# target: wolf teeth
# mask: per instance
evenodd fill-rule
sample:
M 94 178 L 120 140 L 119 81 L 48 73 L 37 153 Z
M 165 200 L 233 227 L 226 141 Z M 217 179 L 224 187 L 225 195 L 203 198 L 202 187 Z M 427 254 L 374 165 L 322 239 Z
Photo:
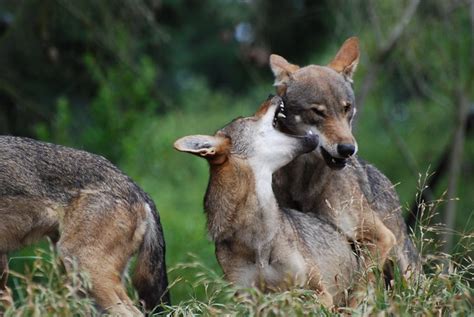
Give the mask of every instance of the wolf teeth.
M 278 116 L 280 118 L 287 118 L 285 117 L 287 116 L 282 113 L 278 113 L 277 117 Z

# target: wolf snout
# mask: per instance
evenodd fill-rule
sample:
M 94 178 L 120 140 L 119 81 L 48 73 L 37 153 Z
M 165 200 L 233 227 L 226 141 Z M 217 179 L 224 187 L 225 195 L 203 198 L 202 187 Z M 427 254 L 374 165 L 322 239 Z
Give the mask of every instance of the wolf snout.
M 342 157 L 347 158 L 355 154 L 356 149 L 355 145 L 351 144 L 338 144 L 337 146 L 337 150 L 338 154 Z

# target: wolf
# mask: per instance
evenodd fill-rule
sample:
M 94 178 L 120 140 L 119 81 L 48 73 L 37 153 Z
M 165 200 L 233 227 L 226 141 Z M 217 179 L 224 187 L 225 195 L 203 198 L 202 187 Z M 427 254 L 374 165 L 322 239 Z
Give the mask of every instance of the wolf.
M 216 256 L 227 280 L 242 287 L 258 287 L 265 291 L 280 290 L 292 287 L 306 287 L 319 293 L 320 302 L 329 307 L 333 305 L 345 305 L 347 299 L 343 294 L 351 286 L 354 273 L 358 268 L 358 262 L 345 236 L 341 235 L 334 226 L 314 215 L 310 215 L 287 208 L 280 208 L 272 190 L 272 174 L 297 156 L 315 149 L 318 143 L 317 137 L 310 132 L 303 136 L 285 134 L 276 129 L 275 119 L 281 111 L 283 104 L 278 96 L 264 102 L 254 116 L 236 119 L 212 135 L 192 135 L 178 139 L 174 145 L 177 150 L 193 154 L 206 159 L 210 167 L 210 177 L 204 200 L 209 235 L 215 244 Z
M 279 55 L 271 55 L 269 63 L 275 77 L 274 85 L 278 94 L 284 101 L 285 111 L 280 113 L 277 122 L 279 129 L 287 133 L 303 135 L 310 131 L 319 136 L 319 146 L 312 152 L 300 156 L 274 174 L 273 186 L 279 205 L 309 213 L 315 213 L 333 224 L 351 240 L 357 242 L 368 250 L 366 268 L 383 265 L 391 252 L 401 271 L 408 274 L 418 269 L 418 253 L 407 233 L 407 229 L 402 217 L 400 202 L 391 182 L 378 169 L 355 156 L 359 147 L 351 131 L 353 118 L 356 113 L 355 97 L 352 85 L 352 78 L 359 61 L 359 41 L 355 36 L 346 40 L 334 58 L 327 66 L 311 65 L 300 67 L 290 63 Z
M 142 315 L 129 298 L 122 283 L 122 276 L 131 257 L 138 252 L 133 282 L 146 309 L 151 309 L 162 303 L 169 303 L 168 285 L 165 260 L 165 243 L 159 216 L 153 201 L 142 189 L 110 162 L 103 157 L 79 150 L 20 137 L 0 136 L 0 269 L 1 279 L 0 292 L 4 302 L 12 302 L 6 283 L 8 271 L 7 253 L 24 247 L 44 237 L 49 237 L 55 242 L 66 269 L 71 270 L 72 263 L 76 263 L 79 269 L 88 273 L 91 284 L 91 294 L 100 307 L 113 315 L 130 316 Z

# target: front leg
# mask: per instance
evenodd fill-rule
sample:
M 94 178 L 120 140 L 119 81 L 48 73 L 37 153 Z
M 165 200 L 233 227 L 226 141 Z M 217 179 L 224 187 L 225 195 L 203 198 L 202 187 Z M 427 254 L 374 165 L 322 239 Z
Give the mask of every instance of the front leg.
M 356 234 L 356 240 L 361 243 L 363 248 L 367 253 L 367 257 L 363 262 L 363 272 L 367 272 L 367 279 L 369 283 L 373 283 L 375 280 L 375 276 L 373 270 L 375 268 L 381 272 L 391 250 L 397 244 L 395 236 L 384 224 L 373 211 L 362 214 Z M 360 301 L 360 293 L 364 291 L 366 287 L 366 283 L 363 283 L 363 279 L 362 276 L 354 287 L 349 303 L 349 307 L 356 307 Z
M 255 259 L 250 257 L 249 254 L 239 252 L 238 248 L 231 248 L 231 246 L 226 243 L 216 244 L 216 256 L 219 264 L 223 270 L 225 279 L 235 285 L 242 287 L 254 287 L 258 286 L 258 271 L 255 263 Z
M 322 282 L 321 275 L 319 270 L 316 266 L 312 266 L 309 272 L 308 277 L 308 285 L 310 289 L 316 291 L 321 304 L 328 308 L 332 308 L 334 305 L 333 297 L 328 291 L 324 284 Z
M 393 234 L 377 216 L 373 211 L 363 214 L 356 235 L 356 240 L 361 241 L 363 246 L 367 251 L 368 258 L 365 262 L 365 268 L 368 269 L 375 267 L 380 270 L 382 270 L 391 250 L 397 243 L 395 235 Z

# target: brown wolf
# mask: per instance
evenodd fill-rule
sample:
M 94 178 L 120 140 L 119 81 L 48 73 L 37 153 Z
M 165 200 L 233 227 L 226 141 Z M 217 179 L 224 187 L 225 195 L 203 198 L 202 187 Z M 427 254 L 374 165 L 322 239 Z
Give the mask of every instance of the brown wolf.
M 206 158 L 210 165 L 210 178 L 205 197 L 205 205 L 209 234 L 215 243 L 217 259 L 227 279 L 232 282 L 247 287 L 259 287 L 264 290 L 278 290 L 293 286 L 304 286 L 319 292 L 322 303 L 329 306 L 344 303 L 344 290 L 350 286 L 352 274 L 357 268 L 358 263 L 347 240 L 330 224 L 314 216 L 289 209 L 281 209 L 278 205 L 272 190 L 272 173 L 288 163 L 296 156 L 314 149 L 318 142 L 316 136 L 309 134 L 301 137 L 282 133 L 275 128 L 275 118 L 281 110 L 281 98 L 275 97 L 263 104 L 253 117 L 235 119 L 213 136 L 195 135 L 184 137 L 175 142 L 175 149 Z
M 87 152 L 19 137 L 0 136 L 0 257 L 1 291 L 5 302 L 9 301 L 6 284 L 7 266 L 7 253 L 21 248 L 47 235 L 55 241 L 67 270 L 72 261 L 76 261 L 80 269 L 87 272 L 91 280 L 91 294 L 102 308 L 113 314 L 128 316 L 142 315 L 129 298 L 122 283 L 122 275 L 132 255 L 138 251 L 138 257 L 133 282 L 147 309 L 151 309 L 162 302 L 169 302 L 165 261 L 165 246 L 160 220 L 153 202 L 149 196 L 117 168 L 104 158 Z
M 401 214 L 401 209 L 398 197 L 390 181 L 374 167 L 356 157 L 357 144 L 351 130 L 351 124 L 356 111 L 354 94 L 352 86 L 352 77 L 359 60 L 359 46 L 357 38 L 350 38 L 342 46 L 336 56 L 328 66 L 309 65 L 301 68 L 286 61 L 283 57 L 276 55 L 270 56 L 270 65 L 275 77 L 276 92 L 284 99 L 285 108 L 278 120 L 279 128 L 283 131 L 296 134 L 305 134 L 309 130 L 319 136 L 320 144 L 316 150 L 301 156 L 274 174 L 274 190 L 279 203 L 283 206 L 317 214 L 334 224 L 352 240 L 361 242 L 369 251 L 367 266 L 383 264 L 387 258 L 391 249 L 402 272 L 417 268 L 417 252 L 408 236 L 406 227 Z

